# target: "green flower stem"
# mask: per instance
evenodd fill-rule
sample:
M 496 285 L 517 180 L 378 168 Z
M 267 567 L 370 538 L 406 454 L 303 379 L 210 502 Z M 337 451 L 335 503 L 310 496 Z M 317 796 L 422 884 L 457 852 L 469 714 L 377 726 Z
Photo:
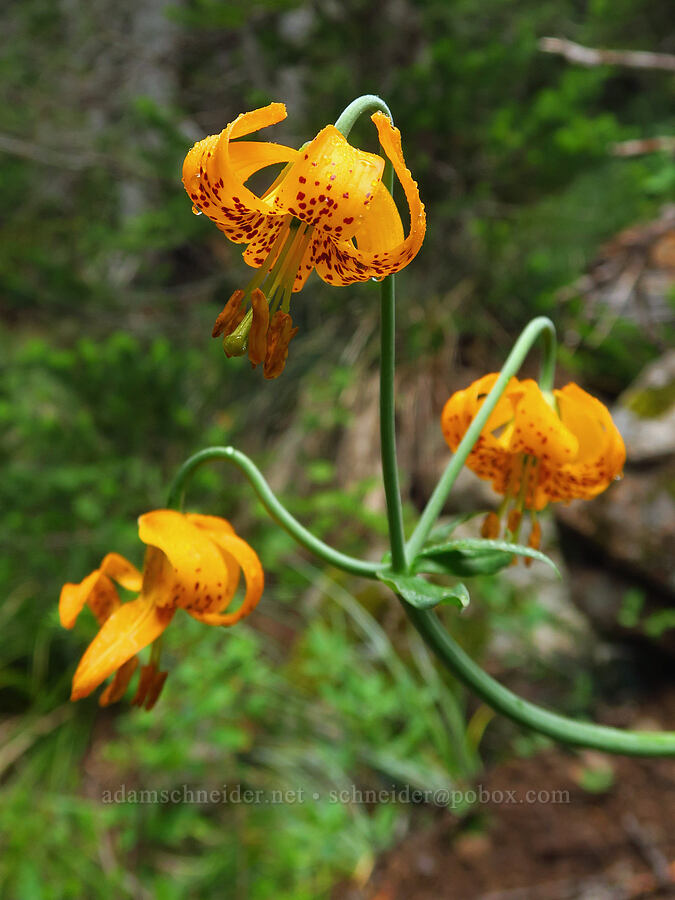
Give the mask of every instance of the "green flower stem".
M 246 455 L 232 447 L 209 447 L 191 456 L 181 467 L 174 478 L 169 490 L 167 505 L 171 508 L 182 507 L 184 493 L 190 479 L 199 466 L 215 460 L 225 460 L 235 465 L 246 477 L 271 517 L 280 525 L 301 545 L 305 547 L 325 562 L 352 574 L 375 579 L 375 572 L 381 568 L 381 564 L 358 559 L 335 550 L 316 537 L 296 520 L 285 508 L 276 497 L 261 472 Z
M 519 697 L 501 685 L 481 669 L 462 649 L 447 632 L 436 615 L 431 610 L 420 610 L 402 602 L 407 614 L 416 629 L 446 667 L 488 705 L 518 723 L 563 743 L 597 749 L 605 752 L 636 756 L 657 757 L 675 756 L 675 732 L 633 732 L 577 721 L 544 709 Z
M 335 123 L 335 126 L 347 139 L 355 123 L 361 115 L 380 111 L 386 114 L 393 122 L 393 117 L 386 103 L 382 99 L 375 95 L 367 94 L 369 95 L 363 95 L 350 103 L 341 114 Z
M 468 456 L 493 410 L 496 406 L 508 382 L 519 370 L 535 341 L 541 338 L 544 343 L 540 382 L 542 390 L 551 390 L 555 369 L 556 347 L 555 327 L 548 317 L 538 317 L 531 321 L 521 334 L 508 357 L 495 384 L 489 393 L 434 490 L 407 545 L 407 557 L 412 560 L 419 553 L 443 507 L 448 495 Z
M 391 553 L 391 567 L 394 572 L 407 572 L 407 562 L 397 462 L 395 430 L 395 287 L 394 275 L 384 278 L 381 287 L 381 346 L 380 369 L 380 427 L 382 470 L 386 501 Z
M 382 466 L 391 550 L 391 569 L 403 573 L 407 568 L 403 522 L 396 452 L 395 429 L 395 282 L 392 274 L 384 279 L 381 286 L 381 311 L 380 402 L 380 429 Z M 386 103 L 375 95 L 363 95 L 350 103 L 336 121 L 335 126 L 347 138 L 357 119 L 364 114 L 381 111 L 393 121 L 393 117 Z M 393 195 L 393 166 L 387 161 L 383 175 L 383 182 Z
M 557 344 L 555 328 L 552 322 L 544 317 L 538 319 L 534 319 L 531 325 L 537 322 L 543 322 L 537 334 L 542 340 L 543 345 L 542 352 L 542 357 L 538 382 L 542 391 L 549 392 L 553 390 L 555 374 L 557 354 Z M 544 321 L 549 323 L 549 327 L 544 326 Z

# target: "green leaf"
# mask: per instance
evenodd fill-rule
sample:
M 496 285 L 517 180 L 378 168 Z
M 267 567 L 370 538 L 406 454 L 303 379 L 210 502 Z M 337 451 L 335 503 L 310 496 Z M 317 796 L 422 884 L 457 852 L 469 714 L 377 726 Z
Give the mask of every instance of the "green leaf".
M 447 574 L 465 577 L 494 574 L 511 564 L 513 554 L 502 551 L 487 550 L 483 553 L 468 553 L 464 551 L 451 551 L 431 557 L 419 556 L 415 559 L 412 568 L 415 573 L 440 574 Z
M 463 577 L 482 574 L 493 574 L 510 564 L 513 555 L 525 556 L 546 563 L 560 576 L 560 572 L 555 564 L 549 557 L 537 550 L 526 546 L 497 540 L 473 539 L 461 539 L 440 544 L 423 549 L 413 562 L 413 571 L 418 572 L 454 574 Z
M 445 522 L 440 523 L 433 528 L 425 544 L 425 548 L 430 544 L 437 544 L 449 537 L 456 528 L 470 520 L 479 516 L 485 516 L 486 512 L 479 510 L 480 511 L 467 512 L 460 514 Z
M 470 598 L 467 588 L 461 583 L 451 586 L 442 586 L 431 583 L 416 575 L 407 575 L 395 573 L 390 570 L 380 570 L 377 574 L 378 578 L 411 605 L 419 609 L 429 609 L 438 605 L 453 604 L 462 610 L 468 605 Z

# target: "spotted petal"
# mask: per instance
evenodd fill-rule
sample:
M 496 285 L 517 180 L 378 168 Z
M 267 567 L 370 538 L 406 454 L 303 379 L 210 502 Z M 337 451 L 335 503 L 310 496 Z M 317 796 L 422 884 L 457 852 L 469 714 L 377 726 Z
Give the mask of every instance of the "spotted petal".
M 249 243 L 261 234 L 266 233 L 276 219 L 271 201 L 260 198 L 243 184 L 255 172 L 270 165 L 291 162 L 297 158 L 298 151 L 282 145 L 265 142 L 251 142 L 231 143 L 235 138 L 247 135 L 280 121 L 286 117 L 285 105 L 275 102 L 266 107 L 242 114 L 232 122 L 218 135 L 212 135 L 196 143 L 187 155 L 183 165 L 183 183 L 196 208 L 212 219 L 231 241 Z
M 379 187 L 385 162 L 379 155 L 362 151 L 352 146 L 333 125 L 324 128 L 298 155 L 276 190 L 270 196 L 276 210 L 291 214 L 302 221 L 315 226 L 319 232 L 341 238 L 349 238 L 356 233 Z
M 379 280 L 402 269 L 415 257 L 422 245 L 426 228 L 426 217 L 416 183 L 406 165 L 402 152 L 400 131 L 392 126 L 390 119 L 382 113 L 376 113 L 371 117 L 378 131 L 381 146 L 392 164 L 405 193 L 410 213 L 410 230 L 404 239 L 399 230 L 400 219 L 384 195 L 380 197 L 375 211 L 371 210 L 354 235 L 358 246 L 347 240 L 324 241 L 323 246 L 316 258 L 317 272 L 323 280 L 330 284 L 345 285 L 374 278 Z M 376 221 L 376 212 L 387 217 L 387 221 Z M 361 229 L 364 237 L 359 241 Z
M 150 598 L 156 606 L 179 607 L 200 612 L 217 608 L 223 600 L 230 578 L 227 564 L 218 548 L 205 531 L 185 516 L 173 510 L 156 510 L 139 517 L 139 537 L 149 546 L 146 558 L 142 596 Z
M 235 535 L 235 531 L 229 522 L 221 517 L 199 514 L 187 514 L 187 519 L 193 524 L 204 531 L 213 542 L 217 545 L 221 552 L 228 572 L 228 580 L 223 589 L 220 600 L 212 611 L 219 612 L 226 608 L 237 590 L 240 578 L 240 567 L 237 561 L 226 548 L 223 542 L 223 538 Z
M 260 600 L 264 586 L 264 573 L 259 559 L 256 553 L 245 541 L 234 535 L 229 535 L 223 532 L 219 536 L 219 545 L 235 559 L 243 571 L 246 582 L 246 593 L 241 605 L 237 610 L 229 614 L 209 613 L 202 614 L 189 610 L 190 614 L 200 621 L 210 625 L 232 625 L 250 613 Z

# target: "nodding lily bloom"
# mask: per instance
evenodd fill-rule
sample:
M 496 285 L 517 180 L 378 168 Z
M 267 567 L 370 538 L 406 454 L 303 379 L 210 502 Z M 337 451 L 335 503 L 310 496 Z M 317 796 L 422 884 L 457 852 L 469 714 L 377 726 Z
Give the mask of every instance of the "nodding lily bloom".
M 502 517 L 507 511 L 506 530 L 510 539 L 517 539 L 523 513 L 529 510 L 533 519 L 529 545 L 538 548 L 541 531 L 535 515 L 549 503 L 578 499 L 591 499 L 606 489 L 621 474 L 625 460 L 625 445 L 608 411 L 602 403 L 573 383 L 548 395 L 543 393 L 535 381 L 512 378 L 487 422 L 465 464 L 480 477 L 491 482 L 495 491 L 505 497 L 498 513 L 489 513 L 483 524 L 483 537 L 496 538 L 500 532 Z M 497 373 L 487 375 L 450 397 L 442 411 L 441 426 L 446 441 L 454 452 L 498 377 Z
M 73 679 L 71 701 L 87 696 L 110 675 L 115 675 L 98 700 L 104 706 L 122 698 L 137 666 L 137 652 L 157 640 L 180 607 L 198 620 L 210 625 L 232 625 L 254 610 L 263 592 L 264 575 L 257 555 L 247 543 L 237 536 L 228 521 L 217 517 L 193 514 L 184 515 L 172 510 L 155 510 L 139 517 L 139 538 L 147 545 L 142 572 L 120 555 L 113 553 L 106 555 L 99 567 L 78 584 L 65 584 L 61 591 L 59 609 L 61 625 L 72 628 L 82 608 L 87 604 L 99 622 L 100 630 L 82 657 Z M 132 702 L 150 709 L 157 700 L 167 674 L 158 670 L 159 645 L 155 643 L 149 665 L 142 667 L 138 690 Z M 238 586 L 241 568 L 246 584 L 245 597 L 237 610 L 226 612 Z M 122 604 L 115 583 L 139 596 Z
M 275 378 L 283 369 L 289 341 L 294 334 L 289 314 L 290 294 L 301 290 L 313 268 L 328 285 L 343 285 L 383 278 L 404 268 L 419 252 L 425 233 L 425 215 L 416 184 L 405 164 L 399 132 L 383 113 L 372 115 L 382 146 L 405 192 L 410 214 L 410 225 L 407 236 L 392 196 L 382 182 L 385 160 L 380 156 L 353 148 L 337 128 L 329 125 L 299 151 L 276 143 L 236 140 L 285 119 L 285 104 L 276 103 L 238 116 L 219 134 L 202 139 L 190 150 L 183 164 L 183 184 L 193 203 L 193 213 L 207 215 L 231 241 L 248 245 L 242 256 L 248 265 L 258 270 L 246 288 L 235 292 L 217 321 L 213 336 L 223 335 L 227 355 L 243 355 L 248 346 L 254 367 L 261 359 L 260 334 L 268 329 L 268 341 L 274 344 L 264 361 L 264 375 Z M 260 197 L 244 184 L 255 172 L 274 164 L 285 164 L 280 175 Z M 262 292 L 269 307 L 264 316 L 254 298 L 257 289 Z M 274 314 L 280 311 L 289 317 L 272 329 Z M 251 327 L 256 333 L 256 340 L 247 342 Z

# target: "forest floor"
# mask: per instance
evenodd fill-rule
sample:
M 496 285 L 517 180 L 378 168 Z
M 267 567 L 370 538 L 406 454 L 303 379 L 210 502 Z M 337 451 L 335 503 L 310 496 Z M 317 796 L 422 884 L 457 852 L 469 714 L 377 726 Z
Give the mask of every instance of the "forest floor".
M 552 749 L 530 758 L 513 759 L 484 772 L 476 784 L 492 796 L 462 821 L 445 810 L 434 813 L 434 821 L 413 830 L 378 862 L 367 885 L 362 890 L 343 888 L 337 896 L 361 900 L 561 900 L 632 900 L 675 896 L 675 760 L 634 759 Z M 636 705 L 607 708 L 602 715 L 605 724 L 651 728 L 666 727 L 675 720 L 675 687 Z M 541 801 L 527 802 L 532 797 L 542 797 Z

